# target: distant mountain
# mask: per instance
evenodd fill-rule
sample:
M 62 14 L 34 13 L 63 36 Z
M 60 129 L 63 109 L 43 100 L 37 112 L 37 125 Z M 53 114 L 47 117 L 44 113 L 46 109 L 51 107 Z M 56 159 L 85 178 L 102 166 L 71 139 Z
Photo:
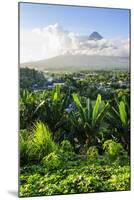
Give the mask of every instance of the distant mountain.
M 94 32 L 89 36 L 89 40 L 96 40 L 94 41 L 99 40 L 103 39 L 103 38 L 98 32 Z
M 122 57 L 108 56 L 90 55 L 84 55 L 78 54 L 80 55 L 75 55 L 65 54 L 67 55 L 62 55 L 58 56 L 48 59 L 38 61 L 34 62 L 23 63 L 22 62 L 21 67 L 25 67 L 34 68 L 40 70 L 47 71 L 51 71 L 55 72 L 58 71 L 65 72 L 65 71 L 69 72 L 69 71 L 73 72 L 83 70 L 106 70 L 119 69 L 128 70 L 129 68 L 129 61 L 128 57 Z

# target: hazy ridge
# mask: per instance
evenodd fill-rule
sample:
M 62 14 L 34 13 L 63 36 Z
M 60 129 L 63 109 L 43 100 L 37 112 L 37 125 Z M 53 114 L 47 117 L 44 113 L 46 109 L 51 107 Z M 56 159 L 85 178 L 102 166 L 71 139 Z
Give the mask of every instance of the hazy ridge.
M 127 57 L 108 56 L 92 55 L 73 55 L 65 54 L 67 55 L 62 55 L 47 59 L 43 60 L 36 61 L 32 62 L 22 63 L 21 62 L 20 67 L 24 67 L 35 68 L 42 71 L 46 70 L 47 71 L 71 71 L 90 70 L 108 70 L 117 69 L 128 70 L 129 68 L 129 58 Z

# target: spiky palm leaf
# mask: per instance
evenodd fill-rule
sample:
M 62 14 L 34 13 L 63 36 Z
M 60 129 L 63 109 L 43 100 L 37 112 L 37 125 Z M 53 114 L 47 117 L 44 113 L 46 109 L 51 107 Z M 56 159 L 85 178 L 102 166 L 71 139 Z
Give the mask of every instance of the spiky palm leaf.
M 95 141 L 97 137 L 97 132 L 99 132 L 103 119 L 105 116 L 109 107 L 109 103 L 106 103 L 106 104 L 101 101 L 101 95 L 98 95 L 98 96 L 94 105 L 91 102 L 89 98 L 86 99 L 86 103 L 84 107 L 84 104 L 83 106 L 79 96 L 78 95 L 78 94 L 73 94 L 73 99 L 76 105 L 77 109 L 72 111 L 70 114 L 70 116 L 71 122 L 76 132 L 79 133 L 79 137 L 82 138 L 83 135 L 83 139 L 91 137 L 89 138 L 93 141 Z

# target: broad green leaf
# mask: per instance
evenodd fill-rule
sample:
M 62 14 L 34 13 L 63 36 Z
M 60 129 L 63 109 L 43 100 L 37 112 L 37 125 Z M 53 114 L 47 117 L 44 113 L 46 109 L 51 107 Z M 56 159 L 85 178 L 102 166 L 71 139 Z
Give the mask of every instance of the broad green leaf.
M 71 94 L 73 95 L 73 99 L 75 103 L 78 108 L 81 119 L 83 122 L 84 124 L 86 120 L 86 112 L 80 101 L 80 100 L 77 94 L 73 93 L 75 94 Z
M 71 96 L 67 93 L 63 99 L 62 99 L 59 110 L 61 111 L 59 112 L 63 112 L 65 107 L 66 107 L 70 97 Z
M 91 109 L 90 100 L 88 97 L 87 102 L 87 114 L 88 122 L 90 118 L 90 114 L 91 110 L 89 109 Z
M 56 91 L 54 94 L 53 101 L 57 101 L 58 97 L 58 93 Z
M 119 108 L 120 118 L 123 125 L 125 127 L 127 123 L 127 116 L 125 108 L 125 105 L 123 101 L 121 101 L 119 105 Z
M 112 112 L 113 110 L 112 114 L 116 117 L 116 116 L 119 117 L 120 117 L 119 113 L 112 105 Z
M 60 94 L 60 86 L 58 84 L 55 89 L 55 91 L 53 95 L 53 101 L 57 101 L 60 100 L 61 95 Z
M 98 115 L 96 121 L 98 122 L 102 121 L 105 116 L 107 112 L 110 107 L 109 103 L 106 103 L 106 106 L 105 104 L 101 111 Z
M 72 93 L 73 99 L 76 105 L 82 108 L 82 107 L 81 103 L 77 94 L 73 93 L 73 95 Z
M 42 101 L 36 108 L 34 112 L 34 115 L 43 104 L 44 106 L 45 101 Z
M 99 107 L 101 102 L 101 96 L 99 93 L 98 95 L 93 109 L 92 118 L 93 125 L 95 122 L 99 111 Z

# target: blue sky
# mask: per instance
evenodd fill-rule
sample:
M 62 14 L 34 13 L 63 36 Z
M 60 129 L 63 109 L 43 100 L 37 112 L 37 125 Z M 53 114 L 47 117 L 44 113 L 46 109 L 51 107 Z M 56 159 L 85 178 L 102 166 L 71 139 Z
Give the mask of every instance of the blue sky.
M 32 61 L 38 60 L 45 59 L 68 53 L 74 55 L 84 54 L 89 55 L 97 55 L 128 56 L 129 52 L 129 10 L 121 9 L 114 9 L 86 7 L 66 6 L 55 5 L 28 3 L 20 3 L 20 29 L 21 27 L 20 36 L 20 56 L 21 62 Z M 103 36 L 104 40 L 94 41 L 89 41 L 88 37 L 93 31 L 97 31 Z M 87 37 L 78 37 L 80 36 L 85 36 Z
M 24 3 L 20 3 L 20 23 L 21 29 L 26 29 L 41 28 L 57 23 L 61 25 L 64 29 L 75 33 L 79 33 L 81 35 L 88 35 L 93 31 L 98 31 L 103 37 L 108 38 L 120 37 L 127 38 L 129 37 L 129 10 L 121 9 L 114 9 L 85 7 L 63 6 L 54 5 L 38 4 Z

